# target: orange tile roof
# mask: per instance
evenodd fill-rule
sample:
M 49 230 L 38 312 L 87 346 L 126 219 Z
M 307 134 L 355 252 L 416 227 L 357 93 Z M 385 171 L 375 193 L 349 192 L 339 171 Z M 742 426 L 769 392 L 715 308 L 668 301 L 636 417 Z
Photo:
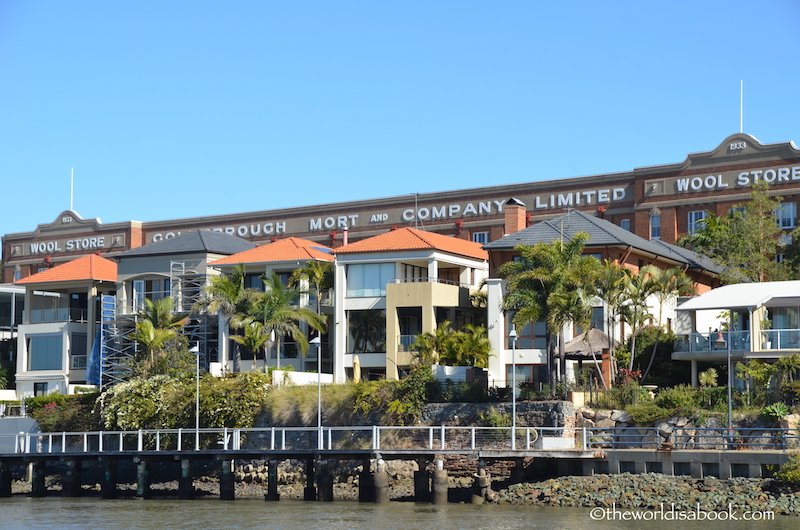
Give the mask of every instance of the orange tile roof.
M 104 281 L 117 282 L 117 263 L 94 254 L 90 254 L 18 280 L 15 284 L 30 284 L 75 281 Z
M 301 238 L 291 237 L 263 245 L 216 260 L 209 265 L 260 263 L 290 261 L 306 261 L 310 260 L 333 261 L 334 257 L 328 253 L 330 249 L 323 245 Z
M 488 253 L 482 249 L 482 244 L 436 233 L 428 232 L 406 227 L 349 244 L 333 250 L 335 254 L 341 254 L 365 252 L 389 252 L 403 250 L 420 250 L 431 249 L 472 258 L 488 260 Z

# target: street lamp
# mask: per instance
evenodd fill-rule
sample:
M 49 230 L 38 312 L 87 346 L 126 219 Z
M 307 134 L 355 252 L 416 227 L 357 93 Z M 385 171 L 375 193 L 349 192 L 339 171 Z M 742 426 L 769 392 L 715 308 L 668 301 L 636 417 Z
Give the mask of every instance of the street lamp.
M 512 360 L 512 386 L 511 390 L 512 406 L 512 426 L 511 449 L 516 451 L 516 397 L 515 393 L 516 385 L 516 367 L 515 352 L 517 340 L 517 334 L 515 325 L 512 324 L 512 327 L 509 333 L 509 337 L 511 342 Z
M 199 342 L 197 342 L 195 346 L 188 351 L 192 352 L 196 358 L 196 380 L 195 427 L 195 450 L 199 450 L 199 400 L 200 402 L 199 393 L 200 365 L 200 353 Z
M 718 347 L 722 347 L 726 344 L 727 356 L 727 429 L 729 446 L 732 446 L 733 441 L 732 412 L 732 378 L 731 355 L 731 341 L 732 319 L 732 313 L 728 323 L 727 338 L 726 342 L 721 332 L 719 333 L 715 343 Z
M 318 450 L 323 450 L 322 422 L 321 407 L 321 338 L 319 335 L 308 342 L 317 348 L 318 380 L 318 398 L 317 419 L 318 441 Z

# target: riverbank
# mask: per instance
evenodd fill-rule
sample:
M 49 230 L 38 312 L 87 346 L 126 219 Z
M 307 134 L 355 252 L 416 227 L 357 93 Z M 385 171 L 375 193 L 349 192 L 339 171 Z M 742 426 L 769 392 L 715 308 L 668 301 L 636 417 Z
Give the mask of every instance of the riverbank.
M 666 509 L 685 510 L 691 511 L 700 506 L 703 511 L 727 510 L 730 504 L 733 509 L 743 511 L 757 511 L 766 510 L 789 515 L 800 515 L 800 490 L 780 484 L 773 479 L 732 478 L 723 480 L 714 478 L 697 479 L 686 477 L 678 477 L 652 473 L 637 475 L 625 474 L 616 475 L 597 475 L 589 477 L 568 476 L 536 482 L 519 483 L 497 492 L 496 503 L 501 504 L 572 507 L 592 507 L 651 510 L 658 509 L 663 505 Z
M 726 510 L 753 511 L 767 510 L 786 515 L 800 515 L 800 489 L 782 485 L 773 479 L 734 478 L 723 480 L 712 478 L 697 479 L 649 473 L 645 474 L 596 475 L 589 477 L 567 476 L 540 481 L 519 483 L 501 489 L 499 480 L 493 483 L 494 494 L 489 502 L 501 505 L 521 505 L 547 507 L 569 507 L 656 510 L 662 508 L 688 512 L 699 507 L 705 511 Z M 471 479 L 463 477 L 450 477 L 450 502 L 468 502 L 471 496 Z M 394 501 L 413 501 L 413 481 L 404 478 L 390 480 L 390 498 Z M 358 501 L 358 480 L 334 483 L 334 500 Z M 215 477 L 199 477 L 194 482 L 196 496 L 219 496 L 219 483 Z M 236 482 L 236 498 L 263 498 L 266 492 L 264 484 Z M 151 486 L 154 497 L 177 497 L 178 481 L 155 482 Z M 282 499 L 302 500 L 304 483 L 279 484 L 279 492 Z M 51 495 L 59 495 L 61 490 L 60 475 L 47 476 L 46 485 Z M 120 497 L 135 496 L 136 483 L 118 485 Z M 12 486 L 14 494 L 23 495 L 30 492 L 30 483 L 15 481 Z M 84 485 L 84 495 L 100 495 L 100 485 Z

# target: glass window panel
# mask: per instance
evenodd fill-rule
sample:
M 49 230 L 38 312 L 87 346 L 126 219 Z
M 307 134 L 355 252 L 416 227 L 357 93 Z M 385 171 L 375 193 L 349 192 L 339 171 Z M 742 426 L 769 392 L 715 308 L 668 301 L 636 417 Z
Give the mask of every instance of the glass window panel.
M 28 360 L 29 370 L 33 371 L 40 370 L 62 370 L 62 335 L 36 335 L 28 337 Z

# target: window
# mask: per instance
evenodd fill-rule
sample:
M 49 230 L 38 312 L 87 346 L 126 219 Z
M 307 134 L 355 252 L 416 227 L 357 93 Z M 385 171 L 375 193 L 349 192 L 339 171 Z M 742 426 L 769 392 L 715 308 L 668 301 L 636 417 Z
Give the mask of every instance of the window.
M 688 234 L 691 235 L 704 228 L 704 221 L 707 217 L 707 213 L 704 209 L 700 211 L 695 211 L 689 212 L 688 217 Z
M 489 232 L 486 231 L 482 232 L 472 232 L 472 241 L 484 245 L 489 243 Z
M 261 278 L 261 274 L 246 274 L 244 280 L 244 284 L 245 288 L 250 288 L 255 289 L 259 291 L 264 291 L 264 286 L 263 281 Z
M 781 203 L 781 207 L 775 213 L 778 226 L 783 229 L 794 229 L 797 223 L 797 218 L 796 203 Z
M 28 370 L 32 371 L 45 370 L 62 370 L 62 337 L 59 333 L 51 335 L 32 335 L 27 337 L 28 359 Z
M 347 270 L 347 297 L 377 297 L 386 295 L 386 284 L 395 277 L 395 265 L 392 263 L 383 263 L 381 264 L 364 264 L 348 265 Z
M 80 333 L 72 333 L 70 339 L 71 342 L 70 347 L 70 369 L 86 369 L 87 355 L 87 335 Z
M 428 272 L 427 268 L 406 264 L 401 264 L 401 273 L 402 279 L 406 281 L 417 282 L 421 281 L 424 282 L 428 280 L 427 276 Z
M 630 232 L 631 228 L 630 223 L 630 219 L 622 219 L 620 222 L 620 227 L 625 230 Z
M 507 363 L 506 367 L 507 387 L 511 386 L 513 379 L 517 384 L 526 383 L 526 386 L 531 386 L 536 391 L 541 390 L 541 386 L 547 383 L 547 367 L 543 364 L 517 364 L 514 366 L 516 373 L 515 378 L 512 378 L 512 365 Z M 515 392 L 517 396 L 519 393 L 519 388 L 518 387 Z
M 544 322 L 538 322 L 517 328 L 517 337 L 516 349 L 546 349 L 547 345 L 546 340 L 546 326 Z M 507 347 L 511 349 L 511 342 L 508 337 L 508 333 L 511 329 L 513 316 L 514 312 L 509 312 L 507 316 L 506 329 Z
M 386 348 L 386 313 L 382 310 L 353 310 L 347 312 L 348 328 L 349 328 L 347 353 L 375 353 L 385 352 Z
M 650 215 L 650 240 L 656 240 L 660 239 L 661 235 L 661 223 L 660 214 L 655 215 Z
M 47 394 L 48 382 L 34 382 L 34 396 L 37 397 L 46 396 Z

